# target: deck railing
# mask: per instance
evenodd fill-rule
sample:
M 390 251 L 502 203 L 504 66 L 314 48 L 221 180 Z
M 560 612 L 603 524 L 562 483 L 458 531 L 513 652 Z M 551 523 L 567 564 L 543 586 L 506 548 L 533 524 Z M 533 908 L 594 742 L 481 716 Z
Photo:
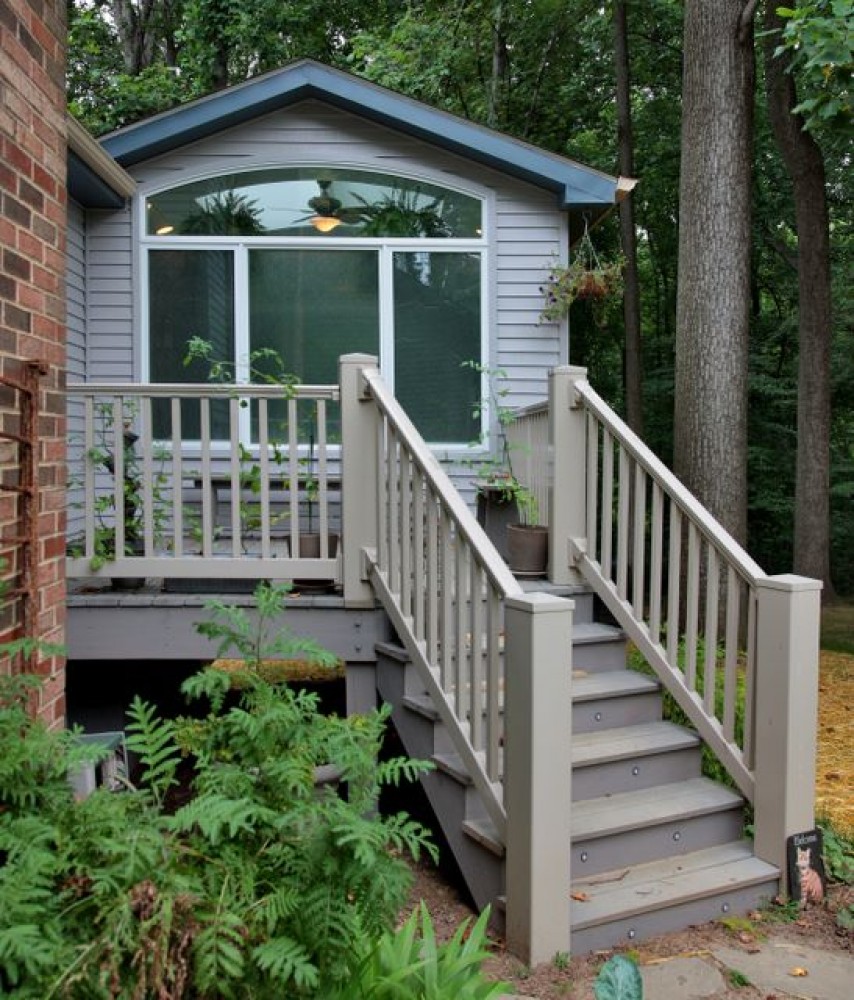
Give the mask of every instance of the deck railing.
M 526 486 L 536 500 L 539 522 L 544 525 L 549 524 L 549 489 L 552 477 L 549 432 L 549 410 L 547 401 L 515 410 L 512 418 L 504 427 L 514 476 Z
M 335 539 L 338 519 L 333 501 L 340 492 L 337 416 L 331 412 L 339 398 L 338 386 L 301 386 L 287 392 L 276 386 L 90 383 L 68 386 L 70 433 L 69 462 L 72 535 L 67 570 L 71 577 L 197 577 L 293 579 L 341 578 Z

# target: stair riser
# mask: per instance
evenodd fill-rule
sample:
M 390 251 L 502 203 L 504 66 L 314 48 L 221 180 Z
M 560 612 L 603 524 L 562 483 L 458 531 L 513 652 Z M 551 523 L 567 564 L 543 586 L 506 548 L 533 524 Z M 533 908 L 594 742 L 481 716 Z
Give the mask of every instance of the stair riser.
M 573 669 L 582 669 L 590 673 L 626 669 L 626 647 L 625 640 L 609 638 L 598 641 L 573 642 Z
M 778 881 L 768 882 L 723 892 L 654 911 L 587 927 L 573 927 L 571 933 L 571 951 L 574 956 L 622 945 L 633 946 L 639 942 L 661 934 L 684 929 L 689 926 L 732 915 L 745 914 L 774 898 L 778 891 Z M 584 921 L 583 902 L 573 904 L 573 923 Z
M 572 847 L 571 870 L 574 879 L 583 879 L 604 872 L 621 871 L 632 865 L 686 854 L 690 852 L 739 840 L 743 831 L 742 809 L 731 809 L 724 812 L 692 817 L 676 822 L 670 822 L 644 828 L 630 830 L 608 836 L 575 840 Z
M 592 732 L 655 721 L 661 718 L 661 695 L 654 693 L 630 694 L 581 702 L 574 702 L 572 708 L 572 732 L 577 733 Z
M 576 801 L 647 788 L 696 777 L 700 774 L 701 756 L 697 746 L 652 754 L 634 759 L 623 759 L 573 768 L 572 781 L 572 800 Z

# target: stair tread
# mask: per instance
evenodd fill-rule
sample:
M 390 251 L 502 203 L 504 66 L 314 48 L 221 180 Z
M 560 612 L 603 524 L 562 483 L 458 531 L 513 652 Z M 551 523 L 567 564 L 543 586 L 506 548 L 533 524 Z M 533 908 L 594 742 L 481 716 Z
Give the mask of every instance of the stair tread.
M 573 626 L 572 640 L 574 645 L 606 641 L 621 641 L 625 639 L 625 633 L 619 628 L 599 622 L 575 622 Z
M 699 738 L 690 731 L 666 721 L 656 721 L 613 729 L 574 734 L 572 741 L 572 762 L 574 767 L 581 767 L 607 761 L 638 757 L 660 752 L 699 746 Z
M 701 777 L 690 780 L 578 801 L 573 804 L 572 817 L 572 841 L 585 840 L 672 821 L 683 821 L 690 818 L 742 807 L 743 799 L 739 794 L 724 786 L 707 778 Z
M 573 882 L 573 893 L 584 894 L 584 901 L 572 900 L 572 927 L 576 930 L 666 908 L 673 905 L 720 894 L 725 891 L 772 881 L 779 877 L 779 869 L 753 856 L 752 844 L 745 840 L 694 852 L 674 858 L 651 862 Z
M 578 702 L 637 694 L 653 693 L 660 690 L 660 685 L 655 679 L 631 670 L 622 670 L 595 672 L 579 676 L 580 671 L 574 671 L 572 683 L 572 700 Z

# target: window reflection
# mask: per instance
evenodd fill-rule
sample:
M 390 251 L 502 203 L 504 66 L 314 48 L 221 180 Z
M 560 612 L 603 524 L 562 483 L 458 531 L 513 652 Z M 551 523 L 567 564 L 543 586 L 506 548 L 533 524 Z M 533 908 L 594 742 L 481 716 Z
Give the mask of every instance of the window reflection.
M 146 227 L 147 235 L 302 236 L 333 238 L 362 237 L 399 238 L 478 238 L 482 232 L 480 200 L 446 188 L 393 175 L 363 171 L 305 167 L 261 170 L 222 176 L 179 186 L 148 199 Z

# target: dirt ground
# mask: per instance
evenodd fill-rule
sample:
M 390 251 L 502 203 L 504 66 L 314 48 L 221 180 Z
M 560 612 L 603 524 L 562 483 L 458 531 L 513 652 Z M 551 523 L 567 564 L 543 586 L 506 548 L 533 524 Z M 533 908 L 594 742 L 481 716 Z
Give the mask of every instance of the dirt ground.
M 854 954 L 854 934 L 839 929 L 834 916 L 840 908 L 854 904 L 854 886 L 830 885 L 825 902 L 793 916 L 788 907 L 776 906 L 750 914 L 746 919 L 710 923 L 643 943 L 628 954 L 644 965 L 678 957 L 710 957 L 710 950 L 719 945 L 744 949 L 745 953 L 761 948 L 763 941 L 774 940 L 808 944 L 816 948 Z M 854 837 L 854 655 L 823 650 L 821 664 L 816 800 L 817 816 L 830 819 L 837 830 Z M 544 1000 L 594 1000 L 593 982 L 600 966 L 613 952 L 597 953 L 568 960 L 560 955 L 555 961 L 530 970 L 504 950 L 502 941 L 497 940 L 486 970 L 491 978 L 509 981 L 517 994 Z M 428 865 L 415 868 L 416 879 L 411 898 L 426 900 L 440 940 L 448 939 L 461 921 L 473 913 L 447 878 Z M 720 968 L 730 986 L 713 1000 L 777 1000 L 751 985 L 738 985 L 737 970 Z M 808 991 L 799 989 L 799 980 L 794 980 L 790 995 L 808 997 Z
M 662 936 L 640 944 L 635 950 L 625 951 L 642 966 L 677 957 L 701 957 L 711 960 L 710 951 L 718 945 L 744 949 L 746 953 L 758 949 L 768 940 L 808 943 L 815 948 L 854 954 L 854 935 L 837 927 L 834 914 L 842 906 L 854 902 L 854 887 L 831 885 L 825 905 L 812 907 L 793 919 L 788 908 L 773 906 L 765 911 L 756 911 L 746 918 L 700 925 L 678 933 Z M 496 938 L 492 956 L 484 966 L 489 978 L 509 982 L 517 994 L 543 1000 L 594 1000 L 593 983 L 600 966 L 614 951 L 599 952 L 565 961 L 563 956 L 530 970 L 505 950 L 501 940 Z M 448 940 L 463 919 L 472 917 L 473 913 L 448 880 L 427 864 L 415 869 L 416 880 L 411 895 L 413 903 L 421 899 L 427 903 L 439 940 Z M 716 994 L 714 1000 L 772 1000 L 776 999 L 750 985 L 739 986 L 734 982 L 725 992 Z M 793 980 L 792 996 L 809 996 L 798 988 L 798 980 Z M 719 965 L 726 981 L 731 982 L 731 971 Z

